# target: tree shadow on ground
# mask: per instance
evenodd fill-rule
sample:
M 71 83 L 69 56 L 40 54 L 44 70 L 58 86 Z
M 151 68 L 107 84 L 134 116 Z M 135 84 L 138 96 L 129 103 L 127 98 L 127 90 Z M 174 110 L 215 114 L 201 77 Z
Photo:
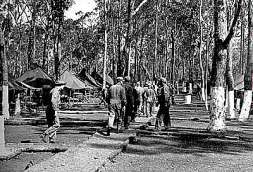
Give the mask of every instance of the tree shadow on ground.
M 165 153 L 188 154 L 194 154 L 203 155 L 206 153 L 210 153 L 227 154 L 234 155 L 250 151 L 253 151 L 253 144 L 236 140 L 221 139 L 213 138 L 209 138 L 199 139 L 182 136 L 180 137 L 157 138 L 143 137 L 138 137 L 137 140 L 138 140 L 136 144 L 128 146 L 125 153 L 133 154 L 146 155 L 158 154 Z
M 164 135 L 159 134 L 155 135 L 144 135 L 144 136 L 140 134 L 137 138 L 137 142 L 128 145 L 125 153 L 131 154 L 148 155 L 167 153 L 184 154 L 194 154 L 199 156 L 203 156 L 207 153 L 212 153 L 225 154 L 236 155 L 241 153 L 253 151 L 253 143 L 241 141 L 236 138 L 230 138 L 230 136 L 240 134 L 240 132 L 232 131 L 225 134 L 227 135 L 222 135 L 212 134 L 202 129 L 183 128 L 173 128 L 171 132 L 164 133 Z M 102 144 L 95 144 L 91 146 L 98 148 L 105 148 L 112 149 L 114 145 Z M 105 139 L 112 140 L 117 140 L 117 136 L 116 139 L 114 138 L 109 137 Z

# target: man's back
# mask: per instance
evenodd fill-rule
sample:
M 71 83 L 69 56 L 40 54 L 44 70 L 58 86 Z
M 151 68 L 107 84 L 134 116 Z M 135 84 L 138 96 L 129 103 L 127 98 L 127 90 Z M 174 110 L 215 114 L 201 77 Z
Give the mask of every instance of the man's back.
M 127 103 L 128 104 L 131 106 L 133 105 L 134 101 L 134 89 L 129 83 L 125 83 L 127 84 L 124 84 L 125 91 Z
M 158 89 L 158 100 L 159 104 L 163 105 L 161 106 L 168 105 L 170 104 L 170 100 L 171 90 L 166 84 L 162 84 L 164 85 Z
M 126 98 L 125 91 L 122 85 L 118 84 L 111 86 L 108 93 L 108 98 L 109 103 L 114 104 L 112 103 L 117 103 L 126 102 Z
M 142 95 L 144 91 L 144 89 L 142 87 L 138 86 L 137 85 L 136 89 L 140 102 L 142 99 Z

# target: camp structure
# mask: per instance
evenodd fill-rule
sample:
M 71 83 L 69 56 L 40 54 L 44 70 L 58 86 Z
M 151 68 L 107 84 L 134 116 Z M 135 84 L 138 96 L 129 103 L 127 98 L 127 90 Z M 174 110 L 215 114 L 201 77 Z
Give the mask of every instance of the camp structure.
M 54 82 L 52 78 L 51 78 L 39 67 L 36 68 L 32 70 L 27 71 L 22 75 L 18 78 L 17 77 L 16 81 L 21 82 L 22 82 L 29 85 L 33 87 L 40 88 L 42 88 L 43 85 L 49 85 L 53 86 Z
M 103 81 L 103 75 L 95 71 L 93 71 L 91 75 L 94 79 L 95 78 L 98 83 L 102 85 Z M 106 84 L 110 86 L 114 84 L 114 82 L 112 78 L 108 75 L 106 75 Z
M 70 72 L 69 71 L 65 71 L 60 77 L 60 80 L 66 82 L 66 83 L 65 87 L 71 89 L 75 90 L 88 89 L 92 89 L 92 87 L 88 85 L 83 82 Z
M 102 87 L 102 85 L 97 82 L 92 76 L 87 73 L 85 68 L 82 69 L 82 70 L 78 75 L 80 79 L 86 83 L 86 84 L 96 88 L 97 87 Z

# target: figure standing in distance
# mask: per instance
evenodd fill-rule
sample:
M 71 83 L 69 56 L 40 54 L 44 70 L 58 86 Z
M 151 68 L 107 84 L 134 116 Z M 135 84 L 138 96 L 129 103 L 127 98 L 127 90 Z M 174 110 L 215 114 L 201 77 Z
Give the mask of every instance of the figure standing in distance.
M 141 86 L 140 82 L 137 82 L 137 84 L 135 88 L 137 92 L 139 102 L 138 109 L 138 111 L 137 109 L 139 116 L 143 111 L 143 97 L 142 96 L 144 91 L 142 87 Z
M 44 132 L 41 136 L 43 142 L 47 142 L 47 136 L 50 143 L 55 143 L 56 135 L 56 133 L 60 126 L 59 116 L 58 111 L 59 111 L 60 99 L 60 92 L 63 88 L 65 84 L 66 83 L 62 81 L 58 81 L 55 83 L 55 87 L 50 91 L 50 101 L 47 107 L 46 112 L 47 123 L 49 128 Z
M 140 103 L 139 97 L 135 86 L 133 86 L 133 95 L 134 99 L 133 112 L 131 118 L 131 122 L 135 122 L 135 119 L 137 115 L 138 107 Z
M 151 118 L 152 114 L 152 113 L 155 101 L 156 101 L 156 95 L 155 91 L 152 87 L 152 85 L 150 82 L 148 85 L 148 96 L 149 94 L 147 101 L 148 116 L 150 116 Z
M 134 99 L 134 89 L 131 84 L 130 82 L 130 78 L 131 77 L 127 76 L 125 78 L 124 88 L 125 88 L 126 99 L 126 103 L 124 117 L 124 125 L 125 129 L 129 129 L 130 119 L 133 115 L 133 111 Z
M 122 77 L 118 77 L 117 80 L 117 84 L 114 85 L 109 88 L 106 100 L 108 104 L 109 116 L 108 122 L 108 126 L 107 135 L 109 136 L 114 123 L 115 117 L 116 116 L 117 121 L 117 126 L 119 126 L 120 125 L 122 121 L 122 117 L 123 113 L 122 114 L 123 109 L 126 104 L 126 99 L 125 90 L 123 86 L 123 79 Z
M 167 84 L 165 83 L 167 82 L 165 78 L 162 77 L 158 82 L 158 89 L 157 93 L 158 103 L 160 106 L 157 115 L 157 121 L 156 119 L 157 124 L 156 125 L 158 130 L 161 130 L 161 126 L 162 120 L 166 131 L 170 126 L 171 128 L 170 113 L 169 115 L 170 101 L 171 91 Z
M 148 89 L 148 82 L 146 82 L 143 88 L 143 92 L 142 96 L 143 100 L 143 112 L 144 116 L 149 117 L 148 108 L 148 101 L 147 103 L 149 95 L 148 92 L 149 94 Z

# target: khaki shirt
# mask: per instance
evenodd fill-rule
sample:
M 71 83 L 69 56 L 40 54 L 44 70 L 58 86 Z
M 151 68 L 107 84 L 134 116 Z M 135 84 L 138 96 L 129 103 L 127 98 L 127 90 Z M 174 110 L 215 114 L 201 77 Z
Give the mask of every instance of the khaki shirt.
M 51 93 L 52 96 L 51 99 L 52 106 L 55 111 L 58 111 L 59 110 L 60 98 L 60 88 L 58 88 L 56 87 L 52 89 L 50 93 Z

